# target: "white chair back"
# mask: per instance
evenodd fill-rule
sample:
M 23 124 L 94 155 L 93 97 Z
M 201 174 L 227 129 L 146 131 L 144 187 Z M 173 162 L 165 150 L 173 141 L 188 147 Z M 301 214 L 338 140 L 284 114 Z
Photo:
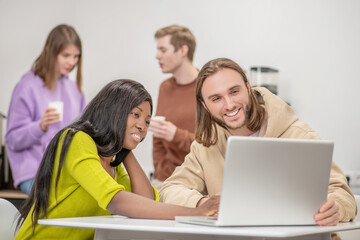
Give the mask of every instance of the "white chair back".
M 5 199 L 1 198 L 0 199 L 0 238 L 3 240 L 13 240 L 15 236 L 16 232 L 15 232 L 17 221 L 18 214 L 18 210 L 12 203 Z

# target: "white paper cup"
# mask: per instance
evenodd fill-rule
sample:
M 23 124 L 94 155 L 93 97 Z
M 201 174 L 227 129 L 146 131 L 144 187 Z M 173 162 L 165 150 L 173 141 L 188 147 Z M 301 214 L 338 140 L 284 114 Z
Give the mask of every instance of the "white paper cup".
M 48 105 L 49 108 L 55 108 L 57 112 L 58 113 L 60 114 L 59 119 L 59 121 L 62 121 L 63 119 L 63 102 L 61 101 L 52 101 L 54 102 L 49 102 Z
M 164 121 L 166 120 L 165 116 L 155 116 L 150 119 L 152 120 L 154 119 Z

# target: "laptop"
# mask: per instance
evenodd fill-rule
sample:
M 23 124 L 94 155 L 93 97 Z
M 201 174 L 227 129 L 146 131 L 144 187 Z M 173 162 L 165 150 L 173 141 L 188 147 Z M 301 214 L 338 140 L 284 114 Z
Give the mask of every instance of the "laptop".
M 225 158 L 224 171 L 218 217 L 178 216 L 174 217 L 177 222 L 218 226 L 240 226 L 315 225 L 314 215 L 326 200 L 327 196 L 334 144 L 332 141 L 320 140 L 290 139 L 253 137 L 230 136 L 228 140 Z

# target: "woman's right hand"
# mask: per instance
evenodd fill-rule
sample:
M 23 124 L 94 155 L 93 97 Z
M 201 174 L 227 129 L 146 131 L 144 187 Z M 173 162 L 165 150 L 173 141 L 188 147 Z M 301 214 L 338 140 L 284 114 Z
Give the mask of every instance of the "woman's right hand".
M 47 108 L 42 116 L 41 120 L 40 125 L 41 130 L 44 132 L 48 131 L 48 126 L 51 124 L 53 124 L 59 121 L 60 115 L 55 108 Z
M 217 194 L 208 198 L 207 199 L 204 203 L 197 207 L 195 209 L 199 211 L 198 215 L 201 216 L 217 216 L 218 212 L 219 205 L 220 199 L 220 195 Z

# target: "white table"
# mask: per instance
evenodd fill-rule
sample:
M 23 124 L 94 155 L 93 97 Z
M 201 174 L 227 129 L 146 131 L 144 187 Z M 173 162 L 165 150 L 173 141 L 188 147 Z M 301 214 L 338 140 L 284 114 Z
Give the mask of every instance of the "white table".
M 360 229 L 360 222 L 341 223 L 336 226 L 327 227 L 313 226 L 290 226 L 268 227 L 212 227 L 180 223 L 170 220 L 158 220 L 136 219 L 128 218 L 120 216 L 99 216 L 95 217 L 64 218 L 52 219 L 42 219 L 38 221 L 41 225 L 83 228 L 88 228 L 95 229 L 95 240 L 105 239 L 109 240 L 116 239 L 178 239 L 187 240 L 191 239 L 204 240 L 230 240 L 235 239 L 239 240 L 250 239 L 254 240 L 257 239 L 262 240 L 269 239 L 273 240 L 278 239 L 289 239 L 293 240 L 308 239 L 317 239 L 326 240 L 330 239 L 330 232 L 334 232 L 355 229 Z

